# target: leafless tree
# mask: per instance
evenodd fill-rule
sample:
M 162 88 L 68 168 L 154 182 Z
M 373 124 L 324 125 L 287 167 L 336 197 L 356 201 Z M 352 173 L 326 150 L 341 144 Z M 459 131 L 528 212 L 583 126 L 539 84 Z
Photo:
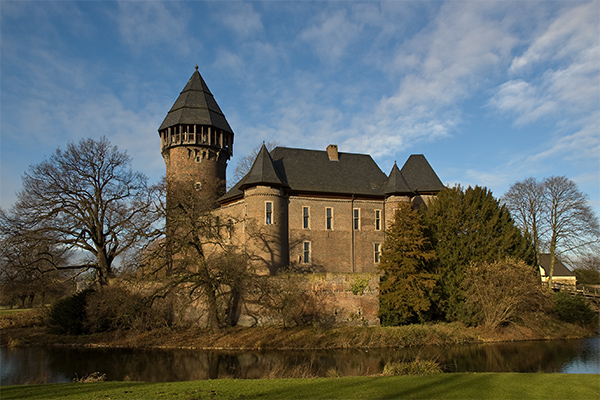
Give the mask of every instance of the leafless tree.
M 544 199 L 547 209 L 546 220 L 549 230 L 549 245 L 550 261 L 549 286 L 551 287 L 556 256 L 567 252 L 580 250 L 585 246 L 598 241 L 600 232 L 598 219 L 589 205 L 587 200 L 587 196 L 580 191 L 575 183 L 565 177 L 549 177 L 544 182 Z
M 537 257 L 540 252 L 540 235 L 543 222 L 544 206 L 543 185 L 538 182 L 535 178 L 531 177 L 523 181 L 514 183 L 503 197 L 504 202 L 511 212 L 515 221 L 521 228 L 524 234 L 532 240 Z
M 581 192 L 573 181 L 563 176 L 553 176 L 539 182 L 532 178 L 513 184 L 504 197 L 504 201 L 523 231 L 531 235 L 533 242 L 538 246 L 537 251 L 541 251 L 542 246 L 550 255 L 549 278 L 548 285 L 552 287 L 552 279 L 557 257 L 566 258 L 568 255 L 583 251 L 589 246 L 598 242 L 600 234 L 598 219 L 589 205 L 587 196 Z
M 53 265 L 64 265 L 70 255 L 62 249 L 54 245 L 52 241 L 41 238 L 33 242 L 28 241 L 26 237 L 5 235 L 1 234 L 0 239 L 0 287 L 2 302 L 11 306 L 14 305 L 15 299 L 20 299 L 22 308 L 26 306 L 26 301 L 30 301 L 28 305 L 32 306 L 36 298 L 40 304 L 44 304 L 48 297 L 54 295 L 64 295 L 72 287 L 69 277 L 59 271 L 53 270 Z M 44 272 L 52 269 L 52 274 Z
M 65 150 L 57 149 L 53 155 L 39 164 L 31 166 L 23 178 L 23 188 L 17 195 L 17 201 L 11 209 L 1 214 L 2 233 L 15 237 L 20 236 L 33 243 L 41 238 L 51 239 L 54 247 L 66 250 L 78 250 L 85 258 L 79 257 L 79 262 L 65 265 L 58 263 L 50 257 L 46 260 L 51 269 L 91 270 L 95 272 L 98 283 L 102 286 L 107 285 L 114 272 L 114 262 L 117 257 L 147 238 L 158 218 L 152 192 L 148 187 L 146 176 L 131 169 L 131 158 L 103 137 L 99 140 L 84 139 L 77 143 L 69 143 Z
M 246 256 L 229 242 L 234 225 L 234 221 L 220 219 L 214 211 L 214 200 L 210 197 L 204 196 L 191 185 L 174 182 L 168 188 L 168 200 L 164 209 L 166 221 L 166 229 L 164 236 L 151 245 L 145 257 L 147 261 L 144 275 L 159 277 L 161 285 L 157 288 L 155 297 L 175 292 L 184 293 L 190 304 L 202 304 L 208 329 L 214 331 L 224 326 L 235 326 L 240 315 L 242 298 L 253 275 L 250 271 Z M 212 192 L 214 188 L 203 187 L 201 191 Z

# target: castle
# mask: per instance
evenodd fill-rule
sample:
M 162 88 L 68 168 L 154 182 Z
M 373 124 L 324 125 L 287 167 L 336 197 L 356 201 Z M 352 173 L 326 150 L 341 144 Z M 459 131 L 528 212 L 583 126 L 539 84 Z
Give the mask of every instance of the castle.
M 197 68 L 182 91 L 159 128 L 162 154 L 165 160 L 167 185 L 176 183 L 193 186 L 200 196 L 216 199 L 215 214 L 223 221 L 228 221 L 233 225 L 228 233 L 230 242 L 243 247 L 255 255 L 254 259 L 260 269 L 271 274 L 290 266 L 305 270 L 336 273 L 376 273 L 387 227 L 399 202 L 410 202 L 415 205 L 425 204 L 444 187 L 442 183 L 423 155 L 411 155 L 401 169 L 395 164 L 388 175 L 381 171 L 370 155 L 339 152 L 336 145 L 330 145 L 323 151 L 278 147 L 269 152 L 263 144 L 249 172 L 226 193 L 225 188 L 227 162 L 233 154 L 234 133 Z

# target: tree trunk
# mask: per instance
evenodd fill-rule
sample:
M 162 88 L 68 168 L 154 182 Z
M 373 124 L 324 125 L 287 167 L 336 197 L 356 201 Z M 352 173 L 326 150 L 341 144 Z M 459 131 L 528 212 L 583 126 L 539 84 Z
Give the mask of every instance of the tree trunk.
M 209 281 L 204 284 L 204 290 L 206 297 L 207 301 L 208 313 L 207 328 L 212 332 L 218 331 L 220 327 L 219 325 L 218 310 L 216 295 L 216 291 L 213 286 Z
M 226 312 L 226 321 L 228 326 L 236 326 L 240 316 L 240 311 L 241 294 L 239 290 L 232 288 L 231 290 L 230 297 L 228 305 Z
M 550 247 L 550 264 L 548 274 L 548 287 L 551 291 L 552 290 L 552 286 L 553 274 L 556 261 L 556 238 L 553 236 L 551 240 Z
M 109 283 L 109 277 L 111 268 L 105 249 L 100 249 L 97 256 L 97 264 L 98 282 L 101 287 L 107 286 Z

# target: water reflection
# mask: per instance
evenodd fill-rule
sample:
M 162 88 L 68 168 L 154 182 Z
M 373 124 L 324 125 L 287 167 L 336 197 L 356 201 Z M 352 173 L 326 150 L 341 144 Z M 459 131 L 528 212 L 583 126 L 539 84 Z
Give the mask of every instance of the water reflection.
M 589 339 L 468 345 L 447 347 L 426 347 L 401 349 L 340 350 L 328 351 L 290 351 L 244 352 L 179 350 L 78 349 L 66 348 L 0 348 L 1 385 L 34 383 L 70 382 L 75 378 L 98 372 L 105 373 L 108 380 L 127 380 L 152 382 L 196 380 L 224 378 L 252 379 L 286 377 L 371 375 L 381 372 L 385 363 L 421 359 L 436 360 L 446 372 L 539 372 L 600 373 L 600 338 Z

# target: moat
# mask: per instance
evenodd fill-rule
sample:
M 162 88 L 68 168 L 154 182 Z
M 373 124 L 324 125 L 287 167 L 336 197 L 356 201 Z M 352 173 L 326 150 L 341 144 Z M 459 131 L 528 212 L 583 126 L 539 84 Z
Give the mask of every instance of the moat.
M 155 382 L 197 380 L 222 378 L 253 379 L 286 377 L 374 375 L 381 372 L 387 362 L 411 361 L 417 359 L 438 361 L 445 372 L 523 372 L 600 373 L 600 337 L 583 339 L 513 342 L 448 346 L 430 346 L 394 349 L 296 351 L 214 351 L 192 350 L 148 350 L 26 347 L 20 348 L 0 348 L 1 385 L 69 382 L 95 372 L 106 374 L 106 380 L 125 380 Z

